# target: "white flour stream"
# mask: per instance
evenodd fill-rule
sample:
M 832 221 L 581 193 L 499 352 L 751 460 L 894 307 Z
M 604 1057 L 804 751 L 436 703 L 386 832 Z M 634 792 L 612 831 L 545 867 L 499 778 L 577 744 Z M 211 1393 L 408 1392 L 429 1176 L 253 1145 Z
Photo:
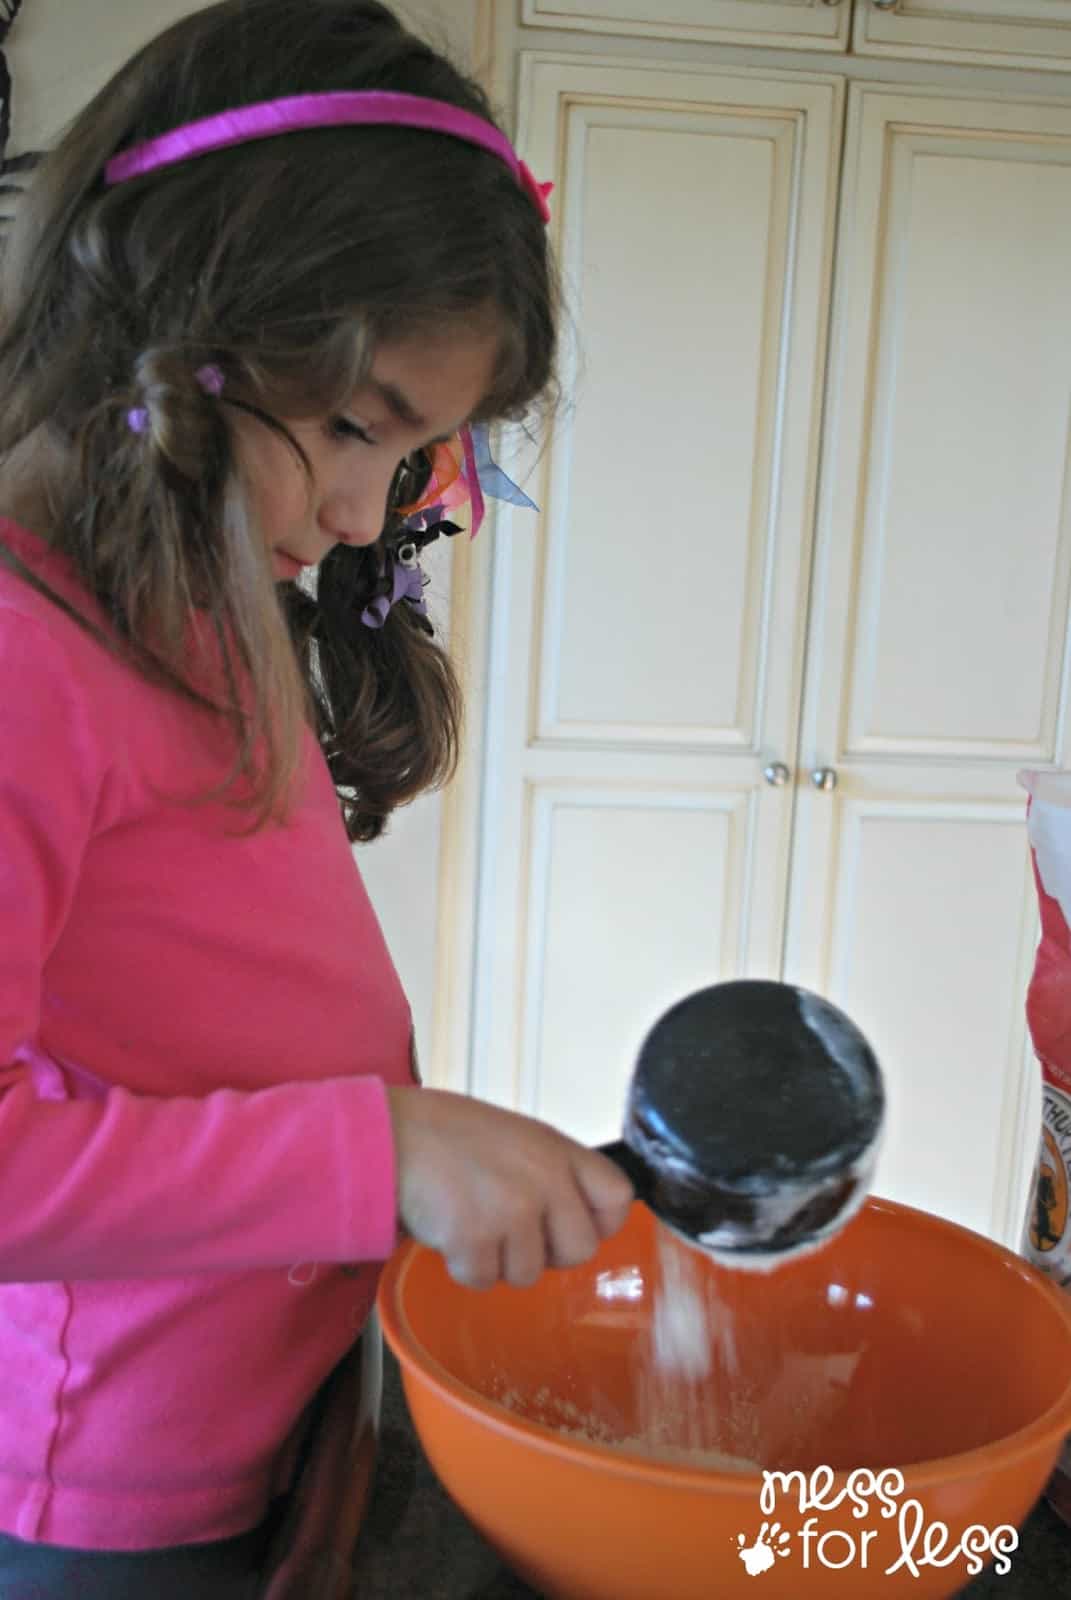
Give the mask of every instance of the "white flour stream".
M 635 1370 L 635 1431 L 625 1434 L 603 1417 L 543 1388 L 528 1398 L 512 1388 L 495 1396 L 499 1403 L 569 1437 L 617 1451 L 719 1472 L 757 1473 L 763 1469 L 756 1459 L 720 1448 L 725 1439 L 748 1438 L 747 1418 L 751 1410 L 738 1388 L 740 1377 L 732 1311 L 715 1300 L 692 1248 L 660 1227 L 655 1281 L 647 1291 L 653 1294 L 651 1328 L 638 1340 Z M 736 1408 L 735 1427 L 729 1429 L 730 1408 Z

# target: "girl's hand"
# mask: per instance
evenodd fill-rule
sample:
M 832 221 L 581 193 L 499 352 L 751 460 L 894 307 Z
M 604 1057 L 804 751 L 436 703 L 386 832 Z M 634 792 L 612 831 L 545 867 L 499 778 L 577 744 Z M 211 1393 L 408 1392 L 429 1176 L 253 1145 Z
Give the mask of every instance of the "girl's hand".
M 411 1236 L 442 1253 L 452 1278 L 474 1288 L 487 1288 L 501 1280 L 517 1286 L 531 1285 L 547 1267 L 573 1267 L 592 1257 L 601 1239 L 611 1236 L 624 1224 L 634 1195 L 627 1178 L 606 1157 L 578 1143 L 546 1123 L 449 1091 L 410 1087 L 388 1087 L 395 1136 L 399 1214 Z

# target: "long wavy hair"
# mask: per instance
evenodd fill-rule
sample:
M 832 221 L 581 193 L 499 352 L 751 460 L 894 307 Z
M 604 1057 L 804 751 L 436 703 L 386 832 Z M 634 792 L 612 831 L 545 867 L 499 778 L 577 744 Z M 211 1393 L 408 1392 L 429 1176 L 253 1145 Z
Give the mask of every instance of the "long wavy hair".
M 131 59 L 85 109 L 33 176 L 4 247 L 0 289 L 0 485 L 30 481 L 46 526 L 35 529 L 67 557 L 108 620 L 105 631 L 78 616 L 147 677 L 213 709 L 233 725 L 235 762 L 224 787 L 258 827 L 285 812 L 307 722 L 318 732 L 352 840 L 374 840 L 394 808 L 448 779 L 457 761 L 462 698 L 449 660 L 408 604 L 395 605 L 381 630 L 360 624 L 401 521 L 391 513 L 375 546 L 334 548 L 319 567 L 315 597 L 294 583 L 278 584 L 240 482 L 227 408 L 236 405 L 299 447 L 282 420 L 343 410 L 382 341 L 491 321 L 501 335 L 494 379 L 475 419 L 521 418 L 553 389 L 558 289 L 538 212 L 500 159 L 455 139 L 392 126 L 316 130 L 233 147 L 107 189 L 101 176 L 108 158 L 128 146 L 235 105 L 313 91 L 380 89 L 430 96 L 494 120 L 484 92 L 374 0 L 224 0 L 177 22 Z M 191 615 L 206 617 L 222 663 L 219 691 L 209 694 L 188 661 Z M 418 458 L 400 466 L 392 505 L 411 498 L 426 469 Z M 203 391 L 195 375 L 208 363 L 223 370 L 225 405 Z M 0 558 L 67 610 L 71 608 L 5 546 Z M 144 408 L 147 428 L 131 432 L 126 413 Z

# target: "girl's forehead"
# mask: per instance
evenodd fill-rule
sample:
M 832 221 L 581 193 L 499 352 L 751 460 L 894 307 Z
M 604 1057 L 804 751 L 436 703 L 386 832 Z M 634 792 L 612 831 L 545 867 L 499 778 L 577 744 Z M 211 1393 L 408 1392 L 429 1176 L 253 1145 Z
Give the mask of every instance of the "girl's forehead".
M 394 417 L 417 430 L 432 434 L 451 431 L 475 411 L 492 388 L 502 342 L 497 329 L 459 327 L 435 334 L 384 342 L 377 347 L 363 390 L 370 392 Z

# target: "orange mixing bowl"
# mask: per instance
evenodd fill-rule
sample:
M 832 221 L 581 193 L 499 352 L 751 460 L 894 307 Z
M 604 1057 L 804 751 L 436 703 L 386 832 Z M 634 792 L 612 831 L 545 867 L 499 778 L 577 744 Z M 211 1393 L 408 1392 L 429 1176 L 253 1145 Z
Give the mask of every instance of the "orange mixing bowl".
M 1014 1254 L 961 1227 L 892 1202 L 870 1199 L 855 1220 L 821 1252 L 765 1275 L 729 1270 L 689 1251 L 713 1321 L 712 1372 L 705 1381 L 654 1384 L 649 1343 L 663 1234 L 645 1208 L 635 1204 L 625 1228 L 581 1268 L 548 1272 L 532 1288 L 471 1291 L 452 1282 L 439 1255 L 407 1242 L 387 1265 L 378 1299 L 384 1334 L 399 1360 L 409 1409 L 427 1456 L 449 1494 L 504 1560 L 542 1594 L 564 1600 L 696 1600 L 755 1595 L 752 1577 L 762 1575 L 761 1600 L 854 1600 L 910 1594 L 918 1599 L 955 1596 L 986 1563 L 1015 1566 L 1014 1532 L 1038 1499 L 1071 1426 L 1071 1300 Z M 641 1432 L 656 1414 L 681 1443 L 751 1459 L 764 1469 L 804 1476 L 765 1481 L 761 1470 L 725 1471 L 693 1459 L 653 1460 L 639 1447 L 613 1445 Z

